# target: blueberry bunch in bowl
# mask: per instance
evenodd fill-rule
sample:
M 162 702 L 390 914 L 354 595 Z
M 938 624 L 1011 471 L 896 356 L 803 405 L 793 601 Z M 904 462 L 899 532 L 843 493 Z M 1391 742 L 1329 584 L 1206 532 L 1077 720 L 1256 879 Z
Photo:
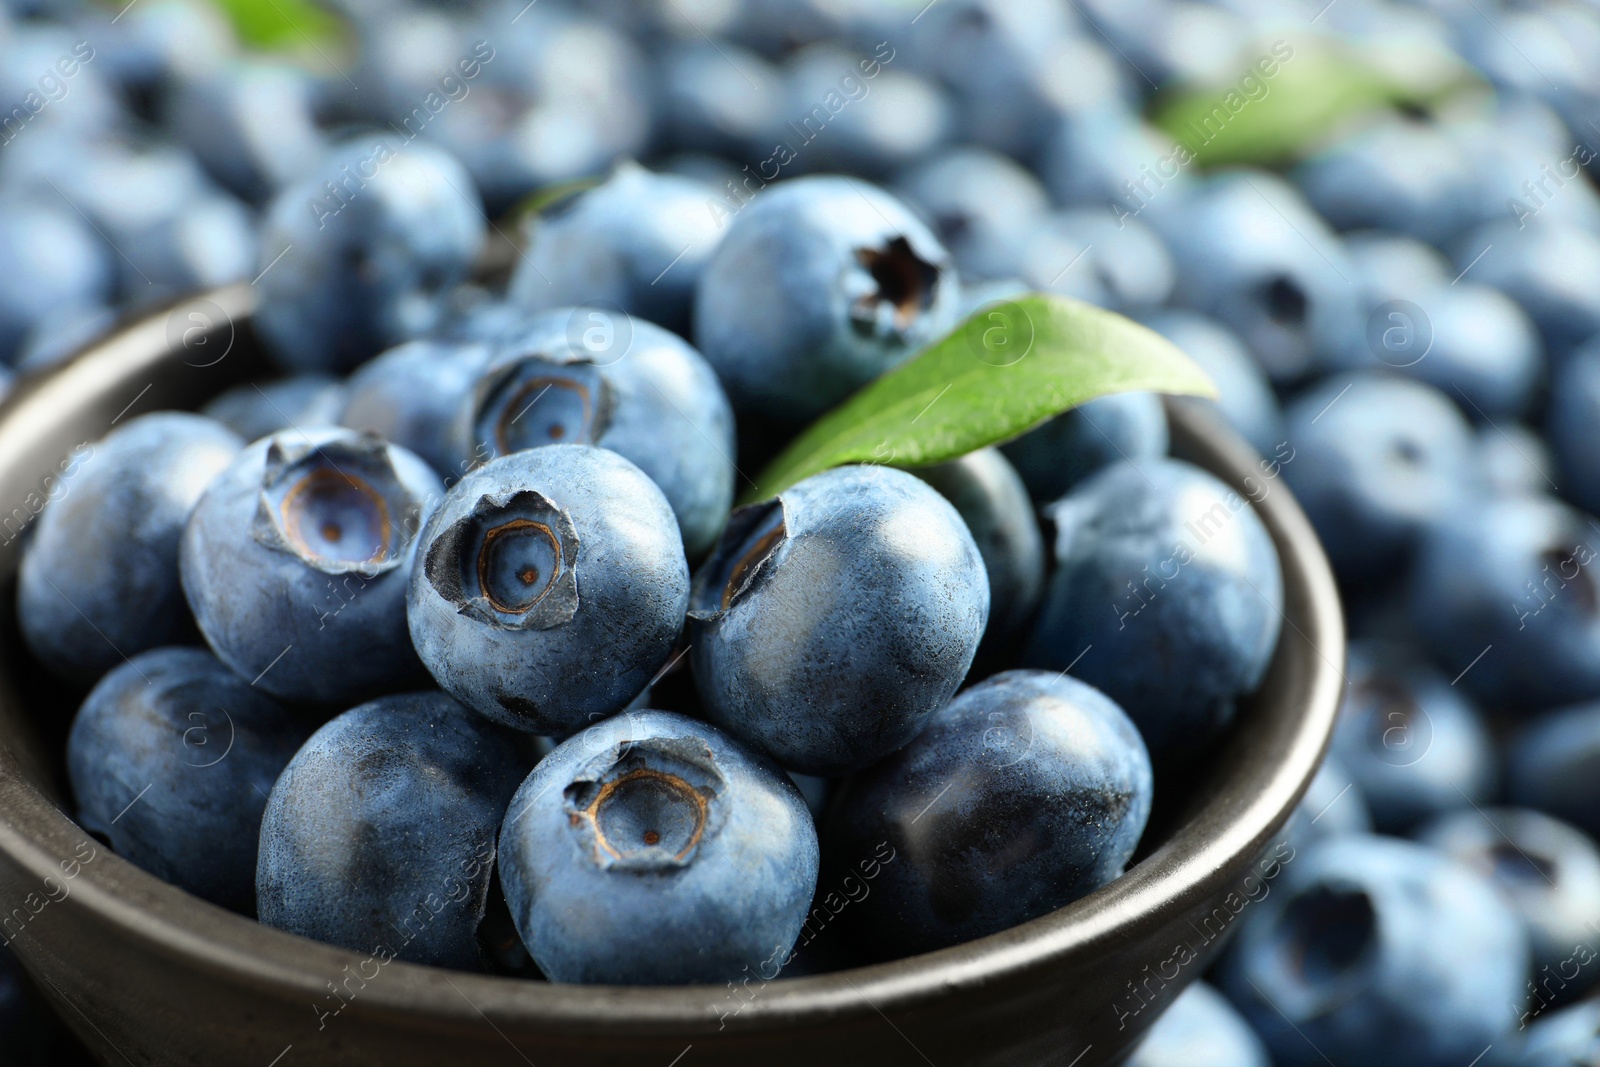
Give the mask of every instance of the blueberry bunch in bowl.
M 1127 398 L 1139 459 L 1072 445 L 1092 411 L 1066 415 L 1015 442 L 1034 462 L 1025 473 L 994 448 L 937 467 L 840 466 L 735 507 L 736 483 L 752 450 L 781 446 L 818 411 L 914 356 L 955 323 L 961 284 L 949 252 L 913 209 L 853 176 L 796 177 L 730 221 L 691 280 L 671 295 L 605 286 L 580 267 L 526 259 L 504 293 L 454 289 L 481 234 L 466 218 L 468 180 L 437 147 L 404 146 L 338 215 L 308 226 L 306 191 L 348 168 L 361 139 L 342 141 L 268 206 L 297 255 L 263 285 L 259 335 L 294 376 L 217 397 L 202 414 L 142 414 L 90 445 L 74 473 L 83 488 L 46 509 L 26 548 L 17 603 L 24 637 L 38 659 L 67 683 L 89 687 L 66 751 L 79 820 L 125 858 L 205 898 L 269 925 L 381 957 L 579 982 L 662 985 L 832 967 L 801 941 L 834 869 L 873 863 L 882 889 L 858 905 L 851 960 L 894 959 L 998 932 L 1063 906 L 1116 879 L 1138 850 L 1160 780 L 1177 782 L 1223 740 L 1238 702 L 1262 680 L 1282 615 L 1282 581 L 1272 543 L 1251 505 L 1200 468 L 1166 456 L 1166 424 L 1158 399 Z M 681 181 L 624 166 L 536 227 L 613 248 L 607 280 L 660 268 L 634 244 L 670 230 L 683 207 Z M 1183 551 L 1170 596 L 1155 597 L 1133 627 L 1115 608 L 1123 586 Z M 564 270 L 560 292 L 593 303 L 551 304 L 521 270 Z M 1035 475 L 1054 449 L 1082 478 L 1064 490 Z M 1161 651 L 1159 676 L 1128 667 Z
M 0 153 L 0 262 L 30 283 L 0 295 L 0 363 L 22 375 L 57 363 L 123 313 L 204 286 L 253 281 L 256 331 L 282 375 L 218 395 L 199 414 L 132 410 L 72 455 L 25 541 L 16 585 L 19 631 L 39 667 L 81 699 L 66 756 L 77 820 L 121 855 L 187 891 L 282 929 L 384 958 L 585 983 L 659 984 L 803 973 L 934 950 L 1025 923 L 1115 880 L 1215 763 L 1271 659 L 1285 619 L 1283 577 L 1254 503 L 1293 491 L 1339 575 L 1354 638 L 1333 754 L 1269 859 L 1224 961 L 1178 1001 L 1131 1061 L 1546 1066 L 1592 1057 L 1599 955 L 1600 637 L 1593 573 L 1600 494 L 1600 215 L 1590 143 L 1600 29 L 1582 5 L 1336 4 L 1297 29 L 1248 5 L 942 1 L 919 14 L 889 5 L 741 0 L 682 11 L 674 4 L 337 3 L 357 44 L 351 65 L 315 70 L 247 49 L 214 10 L 192 0 L 147 1 L 118 16 L 39 2 L 8 7 L 0 59 L 19 100 Z M 1084 300 L 1143 322 L 1186 350 L 1220 386 L 1217 407 L 1261 457 L 1243 494 L 1172 454 L 1162 400 L 1144 391 L 1098 397 L 1007 440 L 934 467 L 841 466 L 752 500 L 753 476 L 820 416 L 995 304 L 1035 289 Z M 1411 74 L 1470 66 L 1482 92 L 1378 108 L 1263 165 L 1221 168 L 1207 152 L 1296 92 L 1331 49 L 1403 56 Z M 1224 79 L 1219 108 L 1187 133 L 1162 122 L 1162 91 Z M 843 871 L 873 881 L 823 944 L 806 925 Z M 1116 1013 L 1160 1010 L 1150 987 Z

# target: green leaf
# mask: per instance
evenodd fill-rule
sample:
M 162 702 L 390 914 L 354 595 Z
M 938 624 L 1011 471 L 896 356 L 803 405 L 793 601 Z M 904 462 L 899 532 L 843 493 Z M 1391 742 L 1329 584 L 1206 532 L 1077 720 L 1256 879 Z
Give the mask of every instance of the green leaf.
M 1191 85 L 1160 95 L 1152 106 L 1151 121 L 1191 154 L 1201 166 L 1286 164 L 1305 157 L 1335 136 L 1391 112 L 1394 107 L 1430 108 L 1474 83 L 1466 68 L 1455 58 L 1407 46 L 1403 64 L 1381 42 L 1353 46 L 1332 38 L 1300 34 L 1248 53 L 1238 66 L 1239 76 L 1230 81 L 1202 86 Z
M 1192 360 L 1162 336 L 1122 316 L 1076 300 L 1036 293 L 981 309 L 943 339 L 871 383 L 805 431 L 763 473 L 745 503 L 767 498 L 809 476 L 842 464 L 873 463 L 911 468 L 949 461 L 977 449 L 1011 439 L 1051 417 L 1094 398 L 1115 392 L 1140 391 L 1215 396 L 1215 386 Z
M 336 50 L 343 46 L 347 27 L 337 15 L 309 0 L 211 0 L 229 18 L 243 44 L 258 49 L 288 51 L 308 50 L 327 64 L 333 61 L 319 52 L 323 49 Z

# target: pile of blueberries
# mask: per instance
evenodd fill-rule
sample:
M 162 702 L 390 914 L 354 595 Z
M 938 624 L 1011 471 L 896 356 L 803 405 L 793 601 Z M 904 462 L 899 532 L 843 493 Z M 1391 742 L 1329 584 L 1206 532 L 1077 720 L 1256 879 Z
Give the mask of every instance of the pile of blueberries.
M 285 376 L 227 391 L 199 413 L 132 413 L 72 455 L 57 496 L 27 531 L 17 588 L 20 632 L 60 691 L 84 693 L 66 748 L 77 820 L 121 856 L 198 896 L 276 927 L 373 956 L 570 983 L 711 983 L 810 974 L 952 946 L 1045 914 L 1117 878 L 1138 852 L 1154 804 L 1176 813 L 1266 671 L 1283 624 L 1284 588 L 1272 540 L 1247 500 L 1169 450 L 1163 402 L 1146 392 L 1107 396 L 940 468 L 849 465 L 738 508 L 767 459 L 858 389 L 997 302 L 1038 289 L 1109 307 L 1171 338 L 1217 381 L 1220 411 L 1262 456 L 1250 500 L 1289 489 L 1310 515 L 1339 575 L 1353 639 L 1336 742 L 1220 963 L 1160 1020 L 1132 1064 L 1578 1067 L 1599 1054 L 1600 850 L 1600 500 L 1600 69 L 1600 17 L 1588 3 L 1340 0 L 1318 10 L 1260 0 L 850 0 L 340 1 L 356 47 L 294 63 L 241 51 L 220 11 L 197 0 L 145 0 L 119 12 L 61 0 L 12 0 L 0 36 L 0 268 L 29 282 L 0 292 L 0 360 L 22 374 L 58 363 L 120 315 L 186 291 L 243 280 L 259 294 L 253 328 Z M 1430 109 L 1380 110 L 1285 168 L 1202 171 L 1194 152 L 1261 107 L 1328 43 L 1417 66 L 1460 63 L 1479 83 Z M 1175 142 L 1141 117 L 1156 88 L 1226 79 L 1239 90 Z M 0 948 L 0 1048 L 34 1040 L 10 960 Z

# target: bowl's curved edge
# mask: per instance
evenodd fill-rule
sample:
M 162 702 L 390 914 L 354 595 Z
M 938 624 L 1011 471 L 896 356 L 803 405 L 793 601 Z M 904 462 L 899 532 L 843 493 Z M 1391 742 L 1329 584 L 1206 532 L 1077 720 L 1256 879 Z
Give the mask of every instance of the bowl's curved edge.
M 1274 758 L 1239 763 L 1229 780 L 1173 836 L 1116 882 L 1055 913 L 993 936 L 923 956 L 843 972 L 773 981 L 731 1015 L 721 986 L 651 989 L 556 986 L 393 963 L 352 1008 L 352 1014 L 401 1026 L 482 1027 L 485 1019 L 514 1033 L 579 1033 L 600 1024 L 614 1037 L 728 1038 L 776 1029 L 801 1031 L 825 1019 L 881 1026 L 888 1013 L 923 1013 L 962 991 L 1005 995 L 1070 974 L 1074 958 L 1124 950 L 1238 885 L 1240 874 L 1272 841 L 1308 784 L 1333 728 L 1342 684 L 1343 631 L 1334 579 L 1308 522 L 1284 486 L 1274 484 L 1256 505 L 1279 549 L 1286 593 L 1285 625 L 1268 683 L 1291 660 L 1304 704 L 1297 715 L 1266 717 L 1251 745 Z M 367 957 L 275 931 L 191 897 L 101 849 L 105 859 L 83 865 L 54 917 L 74 917 L 100 936 L 122 938 L 149 957 L 261 996 L 327 999 L 326 984 Z M 220 376 L 203 385 L 173 383 L 203 364 L 172 354 L 172 323 L 222 310 L 230 338 L 251 309 L 253 293 L 241 286 L 185 301 L 88 348 L 62 369 L 23 388 L 0 408 L 0 502 L 14 499 L 72 447 L 74 433 L 121 418 L 121 402 L 145 411 L 172 405 L 178 393 L 201 397 L 220 388 Z M 61 868 L 87 836 L 57 808 L 0 736 L 0 888 L 19 898 L 62 877 Z M 1169 401 L 1176 446 L 1254 498 L 1264 472 L 1253 453 L 1203 404 Z M 70 1003 L 57 981 L 78 971 L 32 923 L 14 942 L 15 951 Z M 71 433 L 57 425 L 61 411 L 79 411 Z M 14 566 L 15 549 L 0 546 L 4 567 Z M 418 1017 L 418 1003 L 430 1005 L 430 1018 Z

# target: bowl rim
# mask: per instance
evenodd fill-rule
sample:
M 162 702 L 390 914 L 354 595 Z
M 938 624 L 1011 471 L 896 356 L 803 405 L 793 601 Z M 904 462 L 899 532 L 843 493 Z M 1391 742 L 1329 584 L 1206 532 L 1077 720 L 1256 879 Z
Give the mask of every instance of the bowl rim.
M 731 1033 L 846 1014 L 906 1010 L 964 989 L 1025 978 L 1092 946 L 1132 943 L 1143 923 L 1180 914 L 1237 882 L 1239 864 L 1253 862 L 1288 818 L 1310 782 L 1332 733 L 1342 688 L 1345 637 L 1335 581 L 1311 525 L 1284 485 L 1254 503 L 1278 550 L 1285 591 L 1299 590 L 1305 613 L 1298 626 L 1286 613 L 1276 660 L 1290 627 L 1315 651 L 1284 758 L 1271 767 L 1240 762 L 1157 848 L 1113 882 L 1060 909 L 1000 933 L 922 955 L 829 973 L 762 982 L 761 994 L 724 1018 L 716 1010 L 728 995 L 722 985 L 644 987 L 569 985 L 433 968 L 397 960 L 384 964 L 385 981 L 367 984 L 356 1003 L 362 1014 L 450 1024 L 497 1019 L 518 1027 L 573 1033 L 601 1024 L 617 1036 L 703 1033 L 710 1023 Z M 233 985 L 324 1000 L 325 982 L 371 957 L 271 928 L 185 893 L 105 849 L 74 880 L 71 896 L 84 909 L 150 954 Z M 0 456 L 13 456 L 54 414 L 82 403 L 85 389 L 105 393 L 116 384 L 134 385 L 181 354 L 170 325 L 197 310 L 210 322 L 220 310 L 230 328 L 247 321 L 255 306 L 255 290 L 239 284 L 195 295 L 115 329 L 48 373 L 24 382 L 0 407 Z M 15 755 L 0 737 L 0 854 L 41 881 L 88 836 L 23 774 Z M 1174 434 L 1201 464 L 1238 490 L 1261 461 L 1207 404 L 1166 399 Z

